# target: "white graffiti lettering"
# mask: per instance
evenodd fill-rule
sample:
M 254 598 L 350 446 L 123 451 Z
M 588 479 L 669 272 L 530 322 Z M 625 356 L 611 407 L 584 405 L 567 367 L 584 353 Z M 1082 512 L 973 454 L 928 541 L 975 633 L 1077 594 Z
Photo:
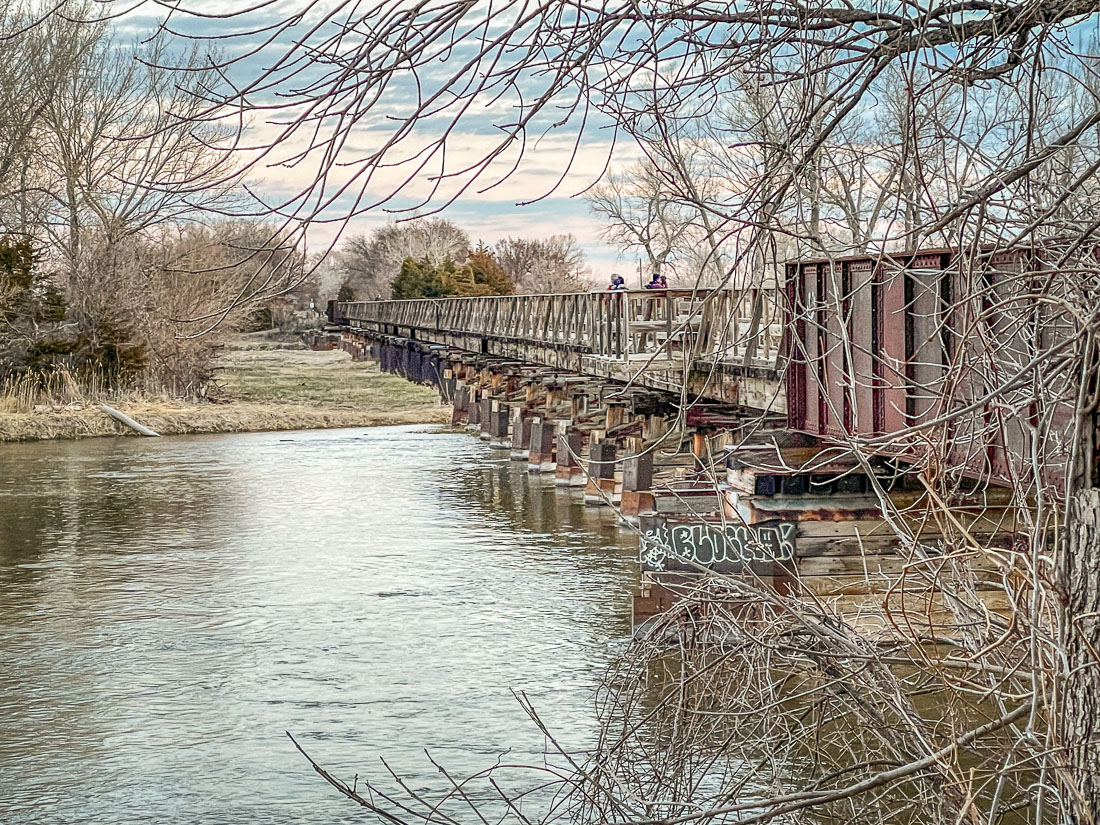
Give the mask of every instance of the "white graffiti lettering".
M 796 524 L 787 522 L 765 525 L 723 525 L 700 523 L 680 523 L 670 525 L 666 519 L 658 519 L 644 531 L 641 542 L 641 563 L 645 569 L 660 571 L 665 569 L 670 559 L 705 567 L 726 566 L 738 567 L 755 563 L 784 562 L 794 558 Z

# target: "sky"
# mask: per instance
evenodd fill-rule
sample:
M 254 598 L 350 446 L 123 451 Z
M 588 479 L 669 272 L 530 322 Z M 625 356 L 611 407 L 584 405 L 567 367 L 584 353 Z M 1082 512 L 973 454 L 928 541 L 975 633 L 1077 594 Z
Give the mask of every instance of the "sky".
M 610 161 L 613 167 L 637 158 L 637 148 L 625 137 L 614 140 L 610 122 L 591 115 L 582 151 L 574 156 L 575 128 L 554 126 L 559 113 L 552 111 L 532 125 L 519 167 L 512 171 L 520 151 L 514 141 L 453 204 L 445 205 L 468 175 L 436 181 L 441 170 L 453 175 L 482 159 L 502 138 L 501 128 L 517 118 L 517 102 L 538 92 L 536 86 L 472 105 L 449 134 L 445 152 L 438 152 L 426 167 L 416 172 L 412 166 L 417 152 L 432 144 L 452 122 L 447 112 L 425 116 L 397 150 L 389 153 L 385 160 L 404 163 L 373 168 L 368 183 L 361 162 L 391 136 L 396 123 L 414 109 L 417 96 L 448 82 L 471 54 L 461 45 L 418 69 L 415 82 L 411 74 L 397 75 L 377 101 L 356 111 L 357 122 L 343 133 L 339 164 L 330 168 L 325 192 L 333 202 L 310 227 L 307 240 L 311 251 L 326 249 L 336 238 L 360 234 L 391 221 L 419 214 L 435 214 L 450 219 L 467 232 L 473 241 L 491 243 L 509 236 L 538 237 L 572 233 L 586 252 L 595 280 L 605 280 L 614 272 L 637 272 L 635 255 L 624 256 L 601 239 L 604 222 L 591 214 L 582 192 L 599 179 Z M 294 165 L 279 164 L 308 148 L 314 132 L 300 127 L 267 153 L 241 152 L 243 158 L 258 158 L 248 177 L 251 189 L 270 204 L 286 203 L 311 186 L 319 166 L 317 153 Z M 240 58 L 226 73 L 239 89 L 265 74 L 286 50 L 285 44 L 316 23 L 315 16 L 286 31 L 260 54 L 249 54 L 265 33 L 213 41 L 222 56 Z M 171 24 L 182 32 L 201 38 L 270 23 L 276 16 L 269 6 L 261 16 L 231 21 L 174 17 Z M 322 76 L 331 66 L 307 64 L 296 74 L 285 73 L 268 88 L 249 95 L 253 103 L 287 105 L 285 95 Z M 253 146 L 271 144 L 301 108 L 251 113 L 244 139 Z M 122 38 L 140 40 L 154 32 L 163 10 L 144 5 L 114 23 Z M 320 135 L 331 135 L 335 117 L 322 121 Z M 297 10 L 305 5 L 299 2 L 280 5 Z M 323 29 L 313 35 L 315 40 L 326 36 Z
M 613 143 L 610 122 L 596 114 L 588 120 L 582 151 L 573 158 L 576 119 L 563 125 L 556 123 L 562 111 L 552 109 L 533 122 L 529 136 L 544 135 L 526 146 L 520 166 L 495 187 L 485 188 L 510 170 L 518 152 L 510 146 L 455 203 L 442 208 L 467 177 L 461 171 L 484 156 L 501 137 L 501 128 L 516 119 L 518 101 L 530 102 L 540 90 L 540 77 L 528 73 L 498 99 L 483 98 L 467 110 L 449 134 L 445 152 L 436 153 L 431 164 L 413 174 L 409 164 L 452 124 L 446 113 L 426 114 L 397 149 L 386 154 L 387 165 L 374 168 L 368 181 L 360 164 L 392 134 L 399 120 L 415 108 L 416 101 L 447 85 L 472 55 L 471 46 L 461 43 L 418 67 L 416 80 L 408 73 L 397 75 L 371 104 L 349 111 L 355 121 L 341 136 L 343 143 L 324 190 L 331 203 L 310 229 L 308 239 L 312 252 L 326 248 L 340 232 L 345 237 L 366 232 L 386 222 L 415 214 L 438 214 L 455 222 L 475 241 L 493 242 L 508 236 L 542 237 L 571 232 L 584 248 L 598 279 L 605 279 L 613 272 L 636 273 L 636 257 L 623 256 L 600 239 L 604 223 L 591 215 L 581 192 L 599 179 L 609 161 L 614 167 L 638 158 L 638 150 L 625 136 Z M 335 29 L 331 24 L 314 30 L 325 8 L 355 8 L 355 15 L 384 4 L 388 0 L 325 0 L 313 7 L 305 0 L 281 0 L 235 20 L 175 15 L 172 26 L 195 37 L 216 38 L 215 45 L 226 57 L 244 56 L 226 71 L 231 82 L 241 89 L 274 66 L 291 41 L 306 36 L 313 44 L 325 41 Z M 271 203 L 291 200 L 314 181 L 317 153 L 294 165 L 278 164 L 307 148 L 312 134 L 304 125 L 260 159 L 249 178 L 257 195 Z M 248 96 L 253 104 L 278 104 L 301 99 L 301 89 L 334 69 L 332 63 L 306 62 L 294 76 L 275 68 L 274 82 Z M 285 121 L 301 110 L 287 109 L 252 114 L 245 138 L 256 144 L 271 144 Z M 123 35 L 139 39 L 153 31 L 164 7 L 142 5 L 115 23 Z M 249 54 L 287 10 L 306 13 L 259 54 Z M 249 4 L 243 0 L 182 0 L 217 13 Z M 348 83 L 338 99 L 326 98 L 338 106 L 347 105 L 355 88 Z M 365 56 L 368 66 L 388 57 L 384 48 Z M 335 118 L 322 120 L 321 137 L 331 136 Z M 255 27 L 254 33 L 229 39 L 223 35 Z M 440 171 L 458 177 L 444 177 L 437 192 L 431 192 Z M 361 35 L 344 36 L 343 53 Z M 490 0 L 481 0 L 474 12 L 486 9 Z M 481 35 L 492 37 L 496 31 L 491 26 Z M 352 214 L 346 225 L 336 221 Z

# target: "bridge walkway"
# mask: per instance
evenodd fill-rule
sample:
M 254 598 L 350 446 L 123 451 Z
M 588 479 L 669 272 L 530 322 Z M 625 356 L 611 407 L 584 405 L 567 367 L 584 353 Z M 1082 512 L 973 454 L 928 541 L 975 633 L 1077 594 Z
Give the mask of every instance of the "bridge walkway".
M 701 399 L 784 413 L 787 399 L 779 377 L 782 369 L 783 315 L 775 290 L 763 289 L 707 291 L 655 290 L 332 303 L 329 310 L 331 321 L 365 337 L 389 336 L 448 347 L 467 352 L 504 358 L 678 394 L 684 389 Z

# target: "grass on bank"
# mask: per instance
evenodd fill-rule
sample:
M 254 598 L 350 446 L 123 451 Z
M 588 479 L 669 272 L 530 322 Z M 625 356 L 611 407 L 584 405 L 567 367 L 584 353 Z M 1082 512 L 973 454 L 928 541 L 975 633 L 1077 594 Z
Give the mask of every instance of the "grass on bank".
M 383 373 L 373 363 L 353 362 L 348 355 L 340 351 L 280 350 L 239 348 L 226 352 L 221 360 L 217 381 L 229 398 L 239 401 L 279 404 L 322 404 L 337 408 L 355 408 L 380 411 L 428 406 L 438 409 L 439 397 L 435 390 L 410 383 L 399 377 Z
M 102 401 L 162 434 L 235 432 L 442 422 L 448 419 L 435 389 L 411 384 L 398 377 L 382 373 L 373 363 L 353 362 L 347 354 L 337 351 L 314 352 L 295 345 L 278 342 L 261 335 L 242 336 L 222 353 L 210 402 L 184 401 L 153 393 L 109 393 L 81 386 L 70 374 L 58 373 L 41 386 L 16 381 L 0 389 L 0 442 L 129 434 L 127 430 L 94 406 Z

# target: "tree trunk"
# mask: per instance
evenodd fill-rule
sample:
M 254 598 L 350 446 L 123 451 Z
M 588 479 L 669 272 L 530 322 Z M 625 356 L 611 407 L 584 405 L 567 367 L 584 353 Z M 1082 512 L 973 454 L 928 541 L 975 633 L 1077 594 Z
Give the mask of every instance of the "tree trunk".
M 1077 493 L 1071 505 L 1069 532 L 1061 567 L 1066 603 L 1063 631 L 1067 670 L 1062 685 L 1062 711 L 1056 723 L 1069 768 L 1069 802 L 1075 813 L 1074 822 L 1078 825 L 1098 825 L 1100 821 L 1100 489 L 1093 488 Z

